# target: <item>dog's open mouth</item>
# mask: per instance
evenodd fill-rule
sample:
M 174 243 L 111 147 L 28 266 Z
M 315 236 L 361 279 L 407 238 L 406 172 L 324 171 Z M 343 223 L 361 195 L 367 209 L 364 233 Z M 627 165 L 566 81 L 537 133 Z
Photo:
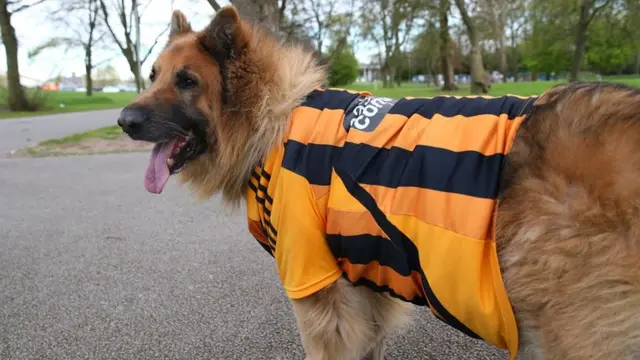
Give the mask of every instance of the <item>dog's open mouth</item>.
M 145 188 L 150 192 L 156 194 L 161 193 L 169 178 L 173 174 L 177 173 L 183 169 L 187 163 L 189 159 L 196 155 L 198 151 L 198 143 L 196 138 L 192 133 L 187 136 L 179 136 L 171 140 L 157 143 L 153 147 L 145 177 Z

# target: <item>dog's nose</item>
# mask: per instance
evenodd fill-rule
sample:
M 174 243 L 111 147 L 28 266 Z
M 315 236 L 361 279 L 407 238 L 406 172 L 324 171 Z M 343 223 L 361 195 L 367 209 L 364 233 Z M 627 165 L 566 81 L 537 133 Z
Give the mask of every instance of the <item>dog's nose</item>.
M 136 134 L 141 130 L 143 122 L 148 119 L 149 115 L 147 111 L 143 108 L 139 107 L 125 107 L 122 111 L 117 121 L 118 125 L 123 129 L 123 131 L 130 135 Z

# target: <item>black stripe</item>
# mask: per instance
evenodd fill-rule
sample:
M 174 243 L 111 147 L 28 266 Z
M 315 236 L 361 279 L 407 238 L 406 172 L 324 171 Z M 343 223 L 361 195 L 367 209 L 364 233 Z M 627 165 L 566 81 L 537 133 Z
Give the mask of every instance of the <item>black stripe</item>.
M 264 196 L 267 202 L 271 205 L 273 204 L 273 200 L 267 191 L 267 187 L 261 184 L 259 184 L 258 187 L 258 189 L 264 193 Z
M 260 182 L 260 178 L 261 178 L 259 174 L 257 173 L 255 169 L 253 169 L 251 173 L 252 177 L 258 181 L 258 183 Z
M 410 276 L 412 271 L 420 272 L 420 268 L 411 268 L 406 260 L 406 255 L 401 251 L 389 240 L 383 237 L 369 234 L 364 234 L 352 236 L 345 236 L 337 234 L 327 234 L 326 238 L 329 246 L 335 257 L 348 259 L 350 263 L 366 265 L 374 261 L 378 261 L 380 265 L 389 267 L 402 276 Z
M 282 166 L 287 169 L 303 177 L 313 185 L 329 185 L 333 168 L 341 168 L 360 183 L 395 188 L 402 186 L 411 186 L 484 198 L 494 199 L 497 195 L 500 174 L 502 166 L 503 154 L 496 154 L 488 156 L 475 151 L 456 152 L 440 148 L 425 146 L 418 146 L 412 151 L 396 147 L 389 149 L 379 148 L 364 144 L 345 143 L 343 148 L 327 145 L 310 144 L 306 145 L 289 139 L 285 146 L 285 153 Z
M 402 98 L 390 109 L 389 114 L 399 114 L 410 118 L 414 114 L 418 114 L 428 119 L 432 118 L 437 114 L 446 117 L 452 117 L 458 115 L 469 117 L 481 115 L 497 115 L 506 114 L 510 120 L 529 112 L 532 104 L 531 98 L 522 99 L 517 97 L 507 96 L 489 99 L 485 98 L 458 98 L 441 96 L 430 99 L 422 98 L 410 99 Z
M 262 167 L 261 172 L 262 177 L 263 177 L 268 181 L 272 180 L 271 179 L 271 175 L 263 168 Z
M 344 90 L 330 90 L 328 89 L 323 91 L 314 90 L 309 94 L 301 105 L 304 106 L 322 110 L 328 109 L 341 110 L 347 109 L 351 102 L 361 96 Z
M 265 219 L 264 222 L 273 233 L 276 238 L 278 235 L 277 231 L 276 230 L 273 226 L 270 221 Z M 275 238 L 274 241 L 275 243 Z
M 366 208 L 371 214 L 379 227 L 387 234 L 397 250 L 403 253 L 410 269 L 420 269 L 420 273 L 423 278 L 423 285 L 427 299 L 435 311 L 442 316 L 443 320 L 451 326 L 472 337 L 479 338 L 476 334 L 467 327 L 451 314 L 439 301 L 430 287 L 428 280 L 420 266 L 418 251 L 413 242 L 392 223 L 388 220 L 386 216 L 377 205 L 374 198 L 352 178 L 344 171 L 340 169 L 336 169 L 336 173 L 340 177 L 348 192 Z
M 312 144 L 306 145 L 293 140 L 288 140 L 285 145 L 285 152 L 281 166 L 305 178 L 312 184 L 319 185 L 329 185 L 331 177 L 331 170 L 334 164 L 338 160 L 343 148 L 329 145 Z
M 272 256 L 274 256 L 273 252 L 269 246 L 259 241 L 255 241 L 259 243 L 261 247 L 265 250 Z
M 257 190 L 256 187 L 253 183 L 249 182 L 249 186 L 256 194 L 258 189 L 264 193 L 264 196 L 267 202 L 271 205 L 273 204 L 273 200 L 272 197 L 268 194 L 266 186 L 261 184 L 260 181 L 260 176 L 254 171 L 256 170 L 252 171 L 252 177 L 257 180 L 258 183 Z M 260 204 L 265 204 L 264 199 L 260 198 L 256 198 Z M 265 179 L 269 180 L 271 176 L 267 173 L 263 171 L 263 175 L 267 175 L 268 177 L 269 178 L 265 177 Z
M 250 181 L 249 180 L 249 185 L 248 185 L 251 190 L 257 195 L 257 188 L 255 184 L 254 184 Z
M 384 293 L 388 293 L 392 297 L 408 302 L 412 303 L 419 306 L 428 306 L 428 303 L 424 297 L 418 295 L 411 299 L 407 299 L 401 295 L 396 293 L 394 290 L 386 285 L 379 285 L 372 281 L 365 278 L 361 278 L 356 281 L 351 283 L 355 286 L 365 286 L 375 292 Z M 349 280 L 345 273 L 343 277 Z

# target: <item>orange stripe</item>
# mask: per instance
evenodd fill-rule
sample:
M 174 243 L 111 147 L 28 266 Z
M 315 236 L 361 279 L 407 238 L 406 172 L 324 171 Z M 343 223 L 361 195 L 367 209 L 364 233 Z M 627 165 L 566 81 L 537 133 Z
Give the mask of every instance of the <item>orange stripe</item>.
M 456 99 L 467 98 L 475 98 L 494 99 L 501 98 L 502 96 L 479 95 L 440 95 L 436 97 L 454 98 Z M 511 97 L 522 99 L 526 99 L 533 98 L 534 100 L 539 97 L 537 95 L 525 96 L 513 94 L 506 94 L 504 96 Z M 424 97 L 406 96 L 405 99 L 434 99 L 435 97 Z
M 402 187 L 391 189 L 383 186 L 362 184 L 363 188 L 373 196 L 381 210 L 387 214 L 412 216 L 425 223 L 434 225 L 457 233 L 467 237 L 478 239 L 491 239 L 492 218 L 495 205 L 495 200 L 472 197 L 464 195 L 414 187 Z M 332 211 L 357 212 L 365 212 L 365 208 L 347 191 L 339 178 L 334 172 L 331 180 L 333 185 L 328 205 Z M 335 225 L 349 228 L 351 224 L 337 217 Z
M 470 117 L 459 116 L 447 117 L 438 114 L 429 120 L 417 113 L 408 118 L 398 114 L 388 114 L 374 132 L 350 131 L 348 141 L 358 143 L 366 143 L 371 146 L 389 149 L 394 146 L 411 151 L 418 145 L 442 148 L 457 152 L 466 151 L 476 151 L 486 155 L 492 155 L 505 152 L 506 136 L 511 140 L 524 118 L 520 117 L 509 120 L 507 113 L 499 116 L 489 115 L 481 115 Z
M 326 230 L 328 234 L 339 234 L 345 236 L 352 236 L 366 234 L 370 234 L 376 236 L 380 236 L 388 239 L 388 236 L 382 231 L 368 211 L 363 212 L 341 211 L 330 208 L 327 211 L 327 217 Z
M 396 294 L 400 295 L 406 299 L 410 300 L 417 296 L 424 297 L 422 289 L 422 280 L 421 275 L 417 272 L 413 271 L 410 276 L 403 276 L 394 271 L 391 267 L 380 265 L 378 261 L 373 261 L 365 265 L 359 264 L 352 264 L 345 258 L 338 258 L 339 265 L 345 273 L 351 282 L 355 282 L 361 278 L 364 278 L 375 283 L 377 286 L 387 286 L 392 289 Z
M 345 141 L 347 134 L 342 125 L 342 121 L 344 114 L 343 110 L 330 109 L 320 110 L 305 106 L 301 106 L 294 109 L 288 139 L 296 141 L 305 144 L 311 143 L 318 144 L 341 146 Z
M 326 89 L 329 90 L 338 91 L 342 91 L 353 94 L 359 94 L 367 96 L 371 96 L 372 94 L 371 92 L 365 91 L 360 91 L 348 89 L 340 88 L 336 88 L 330 87 Z
M 494 200 L 481 198 L 477 198 L 459 194 L 442 192 L 434 190 L 411 187 L 400 187 L 396 189 L 390 189 L 382 186 L 372 185 L 362 185 L 375 199 L 381 210 L 387 214 L 402 215 L 410 215 L 426 223 L 441 227 L 471 238 L 480 239 L 489 239 L 491 235 L 491 227 L 495 204 Z
M 311 184 L 310 186 L 316 200 L 318 200 L 329 194 L 330 188 L 330 186 L 326 185 L 319 185 Z

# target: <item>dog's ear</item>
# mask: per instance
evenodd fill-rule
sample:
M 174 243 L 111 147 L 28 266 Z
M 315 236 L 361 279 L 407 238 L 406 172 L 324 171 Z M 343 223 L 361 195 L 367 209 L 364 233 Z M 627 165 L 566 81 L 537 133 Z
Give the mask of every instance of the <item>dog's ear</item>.
M 227 6 L 218 11 L 216 15 L 210 23 L 202 32 L 200 37 L 200 41 L 204 49 L 209 52 L 220 64 L 235 57 L 241 52 L 246 45 L 247 41 L 246 36 L 240 16 L 235 7 L 231 6 Z
M 191 26 L 189 22 L 183 13 L 179 10 L 174 10 L 172 14 L 169 38 L 171 38 L 176 35 L 193 32 Z

